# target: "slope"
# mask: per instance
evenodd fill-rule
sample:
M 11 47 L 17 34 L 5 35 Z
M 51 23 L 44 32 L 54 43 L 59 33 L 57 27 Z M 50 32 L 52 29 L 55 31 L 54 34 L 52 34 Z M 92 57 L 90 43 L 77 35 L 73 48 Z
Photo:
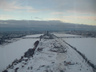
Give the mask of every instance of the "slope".
M 34 51 L 34 55 L 30 56 L 21 56 L 23 57 L 19 60 L 14 61 L 13 64 L 6 69 L 7 72 L 93 72 L 93 70 L 82 57 L 82 56 L 79 55 L 75 50 L 70 47 L 65 43 L 63 43 L 65 42 L 61 40 L 63 39 L 59 39 L 55 37 L 52 39 L 45 39 L 46 36 L 42 38 L 38 45 L 35 49 Z M 27 53 L 29 51 L 28 49 Z

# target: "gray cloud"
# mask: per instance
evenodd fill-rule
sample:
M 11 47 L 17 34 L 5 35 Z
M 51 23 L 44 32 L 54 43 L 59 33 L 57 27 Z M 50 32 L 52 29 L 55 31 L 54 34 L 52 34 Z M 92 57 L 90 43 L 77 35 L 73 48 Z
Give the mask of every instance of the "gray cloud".
M 4 10 L 5 11 L 12 11 L 17 10 L 21 11 L 24 10 L 28 12 L 37 12 L 40 11 L 35 9 L 31 6 L 22 6 L 19 2 L 18 4 L 18 0 L 16 0 L 9 2 L 11 0 L 7 1 L 9 0 L 0 0 L 0 9 Z
M 30 13 L 31 12 L 39 12 L 37 11 L 39 10 L 43 10 L 44 11 L 48 10 L 53 11 L 61 12 L 64 11 L 62 12 L 73 11 L 73 12 L 76 11 L 82 13 L 96 13 L 96 0 L 12 0 L 11 2 L 7 2 L 11 0 L 0 0 L 0 8 L 4 10 L 8 10 L 23 9 L 28 9 Z M 36 9 L 34 9 L 35 7 Z M 36 10 L 37 8 L 38 10 Z
M 82 13 L 95 13 L 96 15 L 96 0 L 56 0 L 56 4 L 55 10 L 60 11 L 76 11 Z M 55 0 L 54 0 L 54 1 L 55 1 Z
M 3 31 L 7 30 L 6 31 L 10 30 L 13 31 L 14 29 L 17 30 L 22 30 L 22 31 L 26 30 L 30 31 L 28 30 L 34 30 L 38 31 L 43 30 L 41 31 L 52 30 L 57 31 L 61 30 L 59 31 L 66 30 L 73 30 L 76 29 L 74 30 L 78 29 L 77 30 L 81 29 L 79 30 L 84 29 L 85 31 L 87 27 L 88 30 L 96 30 L 96 26 L 81 25 L 77 25 L 70 23 L 63 23 L 59 21 L 54 20 L 56 21 L 38 21 L 34 20 L 36 21 L 32 20 L 3 20 L 5 21 L 1 20 L 0 21 L 0 29 L 1 31 L 5 30 Z
M 37 19 L 41 19 L 43 18 L 37 17 L 34 18 Z

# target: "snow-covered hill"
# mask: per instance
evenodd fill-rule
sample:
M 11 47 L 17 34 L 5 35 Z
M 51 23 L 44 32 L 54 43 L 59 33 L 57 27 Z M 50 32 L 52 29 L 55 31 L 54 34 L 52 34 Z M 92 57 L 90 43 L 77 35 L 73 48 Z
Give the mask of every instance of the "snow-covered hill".
M 11 65 L 7 67 L 6 72 L 8 71 L 9 72 L 93 72 L 93 71 L 92 67 L 88 64 L 87 63 L 85 60 L 85 58 L 84 60 L 80 54 L 79 54 L 73 49 L 62 40 L 62 39 L 54 37 L 54 39 L 43 39 L 46 37 L 42 38 L 37 47 L 35 48 L 34 55 L 28 54 L 31 56 L 26 55 L 22 56 L 21 59 L 18 59 L 14 61 Z M 33 49 L 31 48 L 25 53 L 32 53 L 33 51 Z

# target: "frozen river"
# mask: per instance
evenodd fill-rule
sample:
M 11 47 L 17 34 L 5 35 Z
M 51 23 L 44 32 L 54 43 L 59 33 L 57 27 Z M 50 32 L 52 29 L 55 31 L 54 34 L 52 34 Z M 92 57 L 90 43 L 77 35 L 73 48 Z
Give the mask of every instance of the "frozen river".
M 21 59 L 19 58 L 24 55 L 24 51 L 25 53 L 29 48 L 33 48 L 33 46 L 34 42 L 38 40 L 39 39 L 21 39 L 15 42 L 11 43 L 10 43 L 6 45 L 2 46 L 1 44 L 0 47 L 0 72 L 3 70 L 17 58 L 17 59 Z M 25 37 L 33 37 L 34 36 L 34 37 L 42 35 L 40 34 L 37 35 L 29 35 Z
M 63 38 L 65 41 L 74 47 L 78 49 L 76 50 L 78 50 L 86 56 L 90 61 L 96 65 L 96 38 Z
M 69 37 L 73 36 L 72 37 L 74 36 L 74 38 L 62 38 L 64 40 L 71 45 L 76 48 L 78 49 L 76 50 L 78 50 L 85 55 L 88 59 L 89 60 L 94 64 L 96 65 L 96 38 L 75 38 L 76 37 L 80 35 L 78 35 L 64 34 L 62 33 L 58 34 L 60 33 L 55 33 L 56 36 L 60 37 L 69 36 L 67 37 L 71 36 Z M 82 37 L 82 36 L 81 35 L 81 37 Z

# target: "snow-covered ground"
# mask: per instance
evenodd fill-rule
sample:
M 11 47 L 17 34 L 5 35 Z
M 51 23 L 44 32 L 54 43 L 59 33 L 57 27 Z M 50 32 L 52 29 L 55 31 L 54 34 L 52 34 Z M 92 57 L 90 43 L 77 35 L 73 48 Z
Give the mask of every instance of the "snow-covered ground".
M 74 47 L 78 48 L 76 49 L 78 50 L 82 53 L 90 60 L 91 60 L 92 63 L 96 65 L 96 38 L 63 38 L 65 41 Z
M 96 38 L 89 38 L 91 37 L 87 38 L 84 38 L 82 36 L 78 35 L 74 35 L 61 33 L 55 33 L 55 35 L 59 37 L 66 36 L 71 37 L 72 36 L 76 37 L 79 36 L 83 38 L 62 38 L 64 40 L 72 46 L 76 48 L 78 49 L 76 50 L 78 50 L 86 56 L 92 63 L 96 65 Z
M 33 45 L 36 40 L 39 40 L 37 39 L 21 39 L 15 42 L 7 44 L 9 45 L 1 46 L 0 44 L 0 72 L 3 70 L 17 58 L 18 59 L 25 54 L 23 53 L 26 52 L 29 48 L 33 48 Z
M 9 72 L 14 72 L 17 68 L 18 72 L 32 72 L 30 71 L 35 72 L 53 72 L 51 71 L 56 72 L 93 72 L 92 69 L 84 60 L 78 53 L 69 46 L 66 44 L 65 44 L 63 40 L 64 40 L 70 44 L 75 47 L 83 53 L 84 51 L 86 57 L 87 56 L 86 52 L 87 53 L 91 56 L 90 52 L 91 53 L 96 51 L 96 50 L 95 46 L 96 47 L 95 43 L 96 39 L 90 38 L 90 40 L 88 40 L 89 38 L 59 38 L 60 39 L 42 39 L 39 44 L 35 52 L 34 56 L 29 59 L 28 60 L 27 62 L 23 61 L 15 65 L 15 63 L 13 69 L 9 68 L 8 71 Z M 33 45 L 36 40 L 40 40 L 38 39 L 33 39 L 29 38 L 31 39 L 21 39 L 17 41 L 4 46 L 0 46 L 0 72 L 3 70 L 17 58 L 17 59 L 21 59 L 19 58 L 24 55 L 24 51 L 25 53 L 29 48 L 33 48 Z M 68 36 L 79 36 L 77 35 L 63 34 L 59 34 L 55 33 L 55 35 L 59 37 Z M 25 37 L 38 37 L 43 34 L 38 34 L 34 35 L 29 35 Z M 87 41 L 91 41 L 89 43 L 85 44 L 84 43 L 89 42 Z M 95 57 L 90 58 L 92 59 L 92 58 L 96 59 Z M 82 42 L 82 39 L 84 39 L 84 41 Z M 91 49 L 90 48 L 90 47 L 94 49 L 93 50 Z M 88 51 L 86 50 L 88 48 Z M 81 42 L 83 43 L 81 43 L 78 42 Z M 66 52 L 61 52 L 64 51 Z M 95 53 L 94 56 L 96 55 Z M 81 41 L 78 41 L 80 40 L 81 40 Z M 85 45 L 85 47 L 83 46 Z M 82 46 L 82 50 L 81 48 Z M 74 40 L 75 39 L 77 40 Z M 93 54 L 92 55 L 93 57 Z M 86 47 L 86 49 L 85 48 Z
M 84 37 L 80 35 L 74 35 L 70 34 L 58 33 L 52 33 L 55 35 L 59 37 Z
M 28 35 L 24 37 L 38 37 L 44 34 L 35 34 L 33 35 Z
M 13 68 L 6 69 L 9 71 L 7 72 L 16 72 L 14 71 L 19 72 L 93 72 L 92 69 L 84 60 L 78 53 L 66 44 L 62 41 L 64 40 L 58 39 L 42 39 L 39 44 L 35 51 L 35 52 L 34 56 L 29 58 L 25 57 L 22 60 L 22 61 L 16 64 L 13 64 Z M 27 62 L 26 60 L 27 58 Z

